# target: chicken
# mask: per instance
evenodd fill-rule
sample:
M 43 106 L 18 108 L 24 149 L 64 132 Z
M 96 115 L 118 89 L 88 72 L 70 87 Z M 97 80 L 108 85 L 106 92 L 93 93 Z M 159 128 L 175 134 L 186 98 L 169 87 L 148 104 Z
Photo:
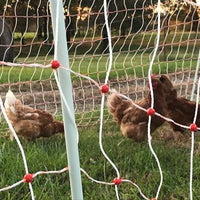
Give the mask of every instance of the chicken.
M 167 113 L 167 117 L 168 117 L 176 122 L 180 124 L 189 126 L 189 125 L 193 123 L 194 115 L 195 114 L 196 102 L 188 100 L 184 98 L 180 97 L 178 97 L 176 89 L 175 89 L 170 80 L 168 77 L 163 75 L 163 88 L 164 88 L 168 112 Z M 174 131 L 177 131 L 184 132 L 185 129 L 181 128 L 181 127 L 174 124 L 175 123 L 170 123 Z M 200 104 L 198 107 L 198 111 L 196 123 L 197 126 L 200 126 Z
M 22 104 L 22 102 L 14 96 L 14 94 L 9 90 L 6 95 L 6 99 L 4 103 L 7 115 L 11 123 L 15 130 L 17 135 L 20 135 L 27 139 L 33 139 L 41 137 L 49 137 L 57 133 L 64 133 L 64 129 L 63 122 L 58 121 L 54 120 L 52 115 L 42 110 L 36 109 L 34 109 L 28 106 Z M 11 140 L 13 139 L 13 135 L 11 133 Z
M 133 105 L 131 100 L 128 100 L 122 97 L 119 93 L 115 92 L 108 96 L 107 105 L 109 111 L 113 116 L 115 120 L 120 126 L 122 133 L 124 136 L 132 139 L 139 142 L 144 140 L 148 137 L 147 136 L 148 116 L 146 112 L 140 109 Z M 152 83 L 154 95 L 154 107 L 155 111 L 163 115 L 167 115 L 167 105 L 166 105 L 164 93 L 163 88 L 162 78 L 158 79 L 152 78 Z M 155 115 L 152 116 L 151 128 L 151 132 L 155 131 L 156 127 L 157 128 L 165 122 L 165 120 Z M 135 103 L 146 109 L 150 108 L 151 104 L 151 100 L 150 91 L 148 95 L 148 96 L 139 101 Z

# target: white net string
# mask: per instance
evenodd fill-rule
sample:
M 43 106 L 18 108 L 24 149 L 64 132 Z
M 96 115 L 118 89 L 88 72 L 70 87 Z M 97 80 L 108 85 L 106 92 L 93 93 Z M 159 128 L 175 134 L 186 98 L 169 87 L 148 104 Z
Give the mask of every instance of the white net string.
M 1 97 L 0 98 L 0 104 L 1 110 L 5 119 L 6 119 L 6 121 L 8 124 L 9 128 L 12 133 L 14 137 L 17 142 L 18 145 L 21 152 L 21 153 L 23 160 L 24 165 L 26 174 L 27 174 L 29 173 L 28 168 L 28 167 L 25 154 L 23 148 L 19 139 L 13 127 L 8 118 L 4 107 L 3 104 Z M 34 194 L 33 189 L 31 183 L 29 183 L 29 186 L 32 200 L 36 199 L 34 198 Z M 10 188 L 17 186 L 20 182 L 21 183 L 20 181 L 19 183 L 13 184 L 15 185 Z
M 190 163 L 190 199 L 192 200 L 193 198 L 193 190 L 192 186 L 193 178 L 193 164 L 194 148 L 194 131 L 192 131 L 191 134 L 191 148 Z M 194 116 L 193 123 L 194 125 L 196 122 L 198 113 L 199 97 L 200 81 L 200 77 L 198 81 L 197 93 L 196 104 Z
M 66 69 L 64 66 L 60 65 L 61 68 L 65 70 L 70 72 L 71 73 L 81 77 L 87 79 L 93 83 L 98 89 L 100 92 L 101 88 L 101 85 L 97 84 L 99 83 L 89 77 L 86 76 L 82 74 L 80 74 L 70 69 Z M 162 115 L 162 114 L 155 112 L 155 115 L 160 117 L 166 121 L 169 122 L 173 123 L 175 125 L 182 127 L 183 129 L 187 129 L 190 130 L 190 126 L 189 126 L 182 124 L 179 123 L 173 120 L 172 119 Z M 24 66 L 24 65 L 31 68 L 36 66 L 42 68 L 51 68 L 52 65 L 50 64 L 46 65 L 36 64 L 22 64 L 19 63 L 15 66 Z M 144 111 L 145 112 L 149 111 L 148 110 L 135 103 L 132 99 L 127 96 L 120 93 L 117 93 L 125 99 L 130 100 L 133 105 L 139 109 Z M 15 65 L 14 63 L 5 62 L 1 61 L 0 64 L 3 63 L 1 64 L 9 66 L 11 65 Z M 109 89 L 111 90 L 108 91 L 112 93 L 115 92 L 117 91 L 115 90 Z M 54 70 L 54 75 L 57 76 L 57 75 Z M 197 130 L 200 130 L 200 127 L 197 127 Z M 62 92 L 62 90 L 59 91 Z
M 120 25 L 118 37 L 112 35 L 113 47 L 113 67 L 115 75 L 116 79 L 111 79 L 109 83 L 116 85 L 118 89 L 137 100 L 146 93 L 146 76 L 144 68 L 148 66 L 146 59 L 146 52 L 152 49 L 152 43 L 155 34 L 149 30 L 151 25 L 156 26 L 154 21 L 156 14 L 154 11 L 147 25 L 145 21 L 147 2 L 143 0 L 141 7 L 137 1 L 133 4 L 132 10 L 129 6 L 124 0 L 123 7 L 125 12 Z M 70 55 L 70 65 L 73 70 L 85 75 L 96 76 L 99 83 L 103 79 L 99 76 L 106 71 L 104 61 L 108 62 L 107 53 L 99 54 L 98 52 L 102 43 L 102 39 L 96 39 L 97 31 L 93 31 L 90 39 L 89 37 L 90 33 L 89 28 L 98 27 L 98 22 L 103 12 L 101 6 L 99 13 L 94 13 L 95 5 L 91 3 L 88 17 L 85 22 L 77 19 L 75 33 L 71 42 L 69 42 L 69 52 L 73 53 L 72 58 Z M 164 69 L 163 64 L 165 63 L 167 67 L 165 71 L 174 77 L 174 82 L 177 82 L 177 86 L 181 86 L 182 95 L 187 96 L 190 88 L 186 88 L 192 83 L 188 80 L 193 78 L 192 71 L 188 73 L 187 77 L 183 75 L 180 80 L 179 66 L 180 60 L 179 56 L 181 53 L 179 44 L 177 54 L 175 51 L 175 46 L 177 43 L 179 23 L 178 23 L 181 10 L 175 13 L 175 9 L 169 12 L 166 7 L 166 14 L 162 22 L 162 26 L 169 26 L 166 30 L 166 35 L 161 43 L 165 45 L 158 54 L 158 63 L 155 59 L 155 64 L 158 64 L 160 73 Z M 18 75 L 19 94 L 25 104 L 28 97 L 28 91 L 25 95 L 25 84 L 29 85 L 33 107 L 43 107 L 47 110 L 51 110 L 59 115 L 60 103 L 57 99 L 57 94 L 53 86 L 47 90 L 45 83 L 52 83 L 51 76 L 49 73 L 49 78 L 44 74 L 48 71 L 42 69 L 41 73 L 35 67 L 28 79 L 32 82 L 26 82 L 22 77 L 26 72 L 26 68 L 20 69 L 20 73 L 16 74 L 15 68 L 11 67 L 8 74 L 3 75 L 9 79 L 9 87 L 15 87 L 16 79 Z M 31 39 L 30 43 L 24 44 L 20 40 L 18 44 L 14 43 L 13 47 L 19 47 L 17 53 L 21 51 L 20 56 L 15 56 L 14 61 L 20 60 L 23 53 L 23 49 L 26 48 L 29 55 L 28 63 L 41 61 L 45 64 L 49 62 L 50 54 L 53 42 L 51 43 L 48 41 L 50 37 L 49 29 L 47 29 L 47 37 L 40 42 L 37 42 L 34 33 L 34 41 Z M 88 125 L 95 120 L 91 120 L 95 113 L 93 108 L 97 105 L 96 103 L 100 97 L 95 95 L 96 91 L 93 91 L 93 106 L 89 106 L 89 97 L 85 91 L 87 86 L 84 84 L 83 79 L 80 79 L 80 84 L 74 88 L 75 102 L 77 108 L 76 113 L 83 113 L 78 120 L 79 125 L 86 125 L 87 123 L 81 123 L 81 118 L 88 118 Z M 116 1 L 112 2 L 116 9 L 108 15 L 113 17 L 109 24 L 112 29 L 116 26 L 116 22 L 123 11 L 117 7 L 119 6 Z M 82 9 L 77 15 L 70 13 L 70 1 L 66 10 L 66 18 L 69 19 L 66 28 L 70 27 L 73 20 L 82 15 Z M 186 50 L 184 54 L 189 53 L 189 47 L 192 40 L 193 34 L 190 29 L 188 38 L 180 37 L 180 44 L 186 44 Z M 137 11 L 141 9 L 141 23 L 138 29 L 135 33 L 130 32 L 134 22 L 134 18 L 137 18 Z M 14 3 L 14 17 L 16 29 L 21 22 L 23 16 L 18 17 L 18 12 L 19 2 Z M 82 41 L 77 41 L 81 23 L 87 22 L 85 27 L 87 28 Z M 130 12 L 132 12 L 130 20 L 130 28 L 127 33 L 123 37 L 123 24 L 125 23 Z M 176 55 L 175 66 L 177 66 L 174 74 L 167 70 L 172 62 L 171 56 Z M 170 35 L 170 28 L 174 26 L 169 22 L 172 21 L 173 13 L 176 18 L 177 26 L 174 25 L 175 33 Z M 85 43 L 90 47 L 84 52 L 82 57 L 78 53 Z M 46 45 L 50 49 L 46 52 L 44 60 L 41 58 L 40 53 Z M 35 92 L 36 77 L 39 72 L 41 74 L 37 79 L 40 86 L 40 92 Z M 50 23 L 49 12 L 47 8 L 48 3 L 45 3 L 47 26 Z M 194 43 L 191 53 L 191 58 L 194 58 L 198 43 Z M 140 34 L 143 33 L 137 49 L 132 49 Z M 32 60 L 32 54 L 34 45 L 39 45 L 38 50 Z M 26 27 L 31 23 L 32 18 L 29 15 L 28 20 L 24 17 Z M 42 7 L 39 3 L 36 7 L 35 16 L 38 16 L 38 10 Z M 51 92 L 53 97 L 50 103 L 46 97 Z M 167 63 L 162 60 L 163 52 L 167 53 L 166 54 Z M 38 102 L 38 95 L 41 92 L 43 102 Z M 36 21 L 36 30 L 39 30 L 38 17 L 35 17 Z M 85 64 L 89 60 L 86 71 L 81 66 Z M 135 76 L 130 76 L 129 70 L 133 70 Z M 79 5 L 83 7 L 85 1 L 81 1 Z M 142 77 L 139 76 L 138 71 L 141 68 Z M 116 53 L 116 49 L 122 41 L 122 44 Z M 171 52 L 165 52 L 168 45 Z M 192 67 L 193 60 L 190 60 L 189 66 Z M 9 6 L 4 8 L 4 13 L 6 13 Z M 25 9 L 27 13 L 31 15 L 30 10 Z M 197 34 L 195 34 L 194 41 L 197 41 Z M 82 94 L 83 100 L 81 100 L 81 95 L 77 96 L 78 93 Z M 188 83 L 182 82 L 187 78 Z M 187 21 L 182 24 L 186 27 Z M 14 72 L 16 76 L 14 81 L 13 76 Z M 109 7 L 113 4 L 109 1 Z M 125 49 L 128 42 L 128 50 Z M 147 36 L 150 39 L 146 42 Z M 121 78 L 124 73 L 124 80 Z M 79 102 L 82 102 L 82 109 Z M 14 38 L 14 31 L 12 31 L 12 34 Z M 188 58 L 184 56 L 186 62 Z M 134 82 L 134 87 L 130 84 Z M 124 53 L 125 57 L 121 60 Z M 25 35 L 28 35 L 28 29 L 27 31 Z M 131 59 L 131 65 L 128 64 Z M 154 6 L 153 2 L 150 6 Z M 1 73 L 5 73 L 4 69 Z M 161 27 L 162 32 L 164 27 Z M 97 58 L 97 63 L 94 62 Z M 164 22 L 168 20 L 167 24 Z M 183 36 L 184 31 L 181 32 Z M 46 81 L 43 80 L 47 77 Z M 91 57 L 92 50 L 93 52 Z
M 67 31 L 71 25 L 75 20 L 75 27 L 73 37 L 68 43 L 70 55 L 70 72 L 79 79 L 73 88 L 76 115 L 78 112 L 77 124 L 80 126 L 87 126 L 100 123 L 99 140 L 100 149 L 117 173 L 117 178 L 123 182 L 128 182 L 137 187 L 141 195 L 144 199 L 148 199 L 134 183 L 126 179 L 121 180 L 119 171 L 115 165 L 109 158 L 103 148 L 102 139 L 102 128 L 104 123 L 108 120 L 108 116 L 105 112 L 104 104 L 106 95 L 101 93 L 101 87 L 103 82 L 112 88 L 116 88 L 120 95 L 124 98 L 138 100 L 146 95 L 146 81 L 148 78 L 150 85 L 152 109 L 154 101 L 150 75 L 155 72 L 159 74 L 165 73 L 171 76 L 173 82 L 179 90 L 179 94 L 188 98 L 192 86 L 192 94 L 194 94 L 197 83 L 199 63 L 199 57 L 197 49 L 199 53 L 198 38 L 198 23 L 196 35 L 193 30 L 193 20 L 196 10 L 199 5 L 193 1 L 185 0 L 175 4 L 172 10 L 166 6 L 164 13 L 161 12 L 161 6 L 163 9 L 163 4 L 155 4 L 151 1 L 143 1 L 141 5 L 139 1 L 133 2 L 132 7 L 124 0 L 120 6 L 117 1 L 108 1 L 107 10 L 105 9 L 105 5 L 99 5 L 97 13 L 95 10 L 95 0 L 87 7 L 91 9 L 84 9 L 85 3 L 83 0 L 79 2 L 79 11 L 73 13 L 70 7 L 72 3 L 65 0 L 64 5 L 68 22 L 66 26 Z M 39 1 L 35 9 L 36 30 L 29 43 L 23 45 L 23 40 L 29 32 L 28 30 L 32 20 L 30 8 L 32 1 L 28 0 L 24 16 L 19 15 L 20 0 L 14 3 L 13 18 L 15 20 L 11 35 L 12 39 L 9 43 L 5 52 L 2 60 L 5 60 L 7 52 L 11 47 L 18 48 L 17 54 L 12 62 L 1 61 L 1 81 L 5 77 L 7 80 L 2 84 L 6 89 L 2 92 L 3 96 L 8 88 L 14 89 L 22 100 L 26 105 L 28 97 L 32 99 L 30 105 L 36 108 L 42 108 L 55 114 L 60 116 L 60 100 L 57 96 L 63 93 L 59 88 L 56 73 L 49 69 L 52 65 L 47 63 L 53 58 L 50 54 L 54 46 L 54 42 L 50 41 L 50 33 L 48 27 L 46 37 L 38 42 L 36 38 L 40 28 L 39 26 L 42 16 L 39 12 L 43 1 Z M 148 138 L 150 149 L 156 158 L 160 173 L 161 178 L 156 197 L 158 199 L 163 179 L 162 172 L 158 159 L 152 147 L 150 131 L 151 117 L 149 117 L 148 130 Z M 193 199 L 192 192 L 193 161 L 194 147 L 194 133 L 192 133 L 190 168 L 190 199 Z M 24 19 L 25 29 L 20 39 L 18 44 L 12 44 L 14 36 L 21 19 Z M 190 130 L 190 126 L 178 123 L 156 112 L 155 115 L 160 117 L 182 128 Z M 134 20 L 138 17 L 137 12 L 141 10 L 141 22 L 135 32 L 131 32 L 135 24 Z M 43 10 L 46 10 L 47 27 L 50 22 L 48 6 L 48 2 L 45 2 L 46 6 Z M 185 5 L 188 9 L 183 22 L 179 21 Z M 5 6 L 3 10 L 2 16 L 6 16 L 9 6 L 9 1 L 5 1 Z M 150 13 L 149 20 L 146 22 L 148 11 L 151 7 L 153 8 L 158 7 L 157 12 Z M 114 185 L 117 199 L 119 199 L 118 188 L 118 184 L 108 183 L 108 185 Z M 123 33 L 124 25 L 128 19 L 130 22 L 129 29 Z M 106 24 L 99 23 L 103 15 L 108 16 Z M 99 50 L 101 46 L 106 39 L 108 40 L 107 46 L 101 51 Z M 43 47 L 48 47 L 44 57 L 40 57 Z M 32 56 L 34 45 L 39 46 L 35 56 Z M 147 110 L 136 104 L 132 101 L 133 105 L 147 113 Z M 23 79 L 23 74 L 28 73 L 27 69 L 31 69 L 28 78 Z M 81 42 L 79 36 L 82 30 L 84 33 Z M 10 188 L 15 187 L 23 182 L 19 181 Z M 92 181 L 104 184 L 103 182 L 90 178 Z M 109 31 L 115 29 L 115 34 L 111 35 Z M 197 91 L 196 98 L 196 102 L 198 102 L 199 91 Z M 96 108 L 100 111 L 100 115 L 96 116 Z M 101 38 L 98 34 L 98 25 L 100 27 Z M 0 36 L 3 34 L 5 28 L 3 26 Z M 117 32 L 115 27 L 118 22 L 119 26 Z M 90 176 L 83 170 L 82 170 L 89 179 Z M 49 101 L 49 93 L 53 93 Z M 87 63 L 87 67 L 83 69 L 84 64 Z M 174 62 L 174 69 L 170 66 Z M 182 5 L 183 9 L 177 9 Z M 105 26 L 107 30 L 107 36 L 105 32 Z M 184 44 L 185 50 L 181 49 Z M 37 96 L 41 96 L 39 101 Z M 185 32 L 188 33 L 186 38 Z M 188 64 L 188 68 L 184 67 Z M 122 17 L 119 16 L 123 13 Z
M 192 183 L 193 165 L 194 143 L 194 132 L 192 132 L 191 155 L 190 181 L 190 197 L 192 200 Z M 160 169 L 161 177 L 161 181 L 157 191 L 156 198 L 157 200 L 162 183 L 163 179 L 162 178 L 162 172 L 160 164 L 158 159 L 151 145 L 151 137 L 152 136 L 148 135 L 148 142 L 149 140 L 150 149 L 154 155 Z M 97 183 L 103 184 L 114 185 L 115 185 L 117 199 L 119 199 L 119 196 L 117 188 L 118 184 L 110 183 L 108 183 L 101 181 L 96 180 L 89 176 L 85 170 L 81 169 L 81 171 L 85 173 L 88 178 Z M 89 80 L 95 84 L 98 88 L 100 93 L 101 89 L 101 85 L 100 87 L 97 82 L 93 80 L 90 79 L 92 78 L 77 73 L 60 65 L 60 67 L 77 75 L 78 76 L 83 77 Z M 174 123 L 174 124 L 186 129 L 190 130 L 190 126 L 186 126 L 178 123 L 156 112 L 155 111 L 155 115 L 156 115 L 166 120 L 166 121 Z M 132 183 L 138 190 L 141 195 L 144 199 L 148 199 L 141 191 L 141 190 L 138 185 L 134 183 L 130 180 L 126 180 L 121 179 L 119 174 L 117 174 L 117 177 L 120 181 Z M 148 110 L 138 105 L 134 102 L 128 97 L 124 95 L 119 93 L 119 95 L 128 100 L 132 102 L 133 105 L 142 110 L 145 112 L 149 111 Z M 23 180 L 18 182 L 17 182 L 10 186 L 0 189 L 0 191 L 4 191 L 12 188 L 15 187 L 24 182 Z M 102 149 L 102 153 L 116 170 L 119 173 L 118 169 L 115 165 L 109 158 L 106 154 L 103 148 Z M 0 102 L 1 108 L 4 114 L 4 116 L 8 121 L 10 128 L 14 131 L 11 124 L 10 125 L 9 121 L 6 116 L 3 105 L 2 100 Z M 51 173 L 60 173 L 64 172 L 68 168 L 64 168 L 64 169 L 57 172 L 45 172 L 46 174 Z M 198 110 L 198 106 L 197 106 L 195 112 L 194 120 L 193 123 L 195 123 L 197 115 Z M 47 68 L 51 67 L 51 64 L 45 66 L 39 65 L 37 66 Z M 149 121 L 148 126 L 148 133 L 149 135 L 150 129 L 151 121 Z M 57 74 L 55 70 L 54 71 L 54 75 L 56 79 L 57 81 L 58 79 Z M 199 91 L 200 81 L 199 79 L 198 87 L 197 96 L 199 95 Z M 35 64 L 27 64 L 27 66 L 31 67 L 35 67 Z M 102 142 L 101 138 L 99 139 L 100 147 L 101 149 Z M 34 176 L 41 174 L 40 172 L 36 172 Z M 63 99 L 64 99 L 62 92 L 60 88 L 60 92 Z M 19 142 L 18 144 L 23 151 L 23 148 Z M 3 64 L 5 65 L 9 65 L 9 63 L 4 62 Z M 66 101 L 65 102 L 65 106 L 68 107 L 68 105 Z M 110 90 L 111 93 L 117 91 L 113 90 Z M 102 136 L 102 130 L 100 126 L 101 133 L 100 136 Z M 25 160 L 25 155 L 23 152 L 23 157 Z M 197 100 L 197 104 L 196 105 L 198 105 L 198 97 Z M 200 127 L 196 129 L 200 130 Z M 16 134 L 12 133 L 16 135 L 16 138 L 18 138 Z M 27 169 L 26 169 L 26 173 L 28 173 Z M 101 116 L 103 120 L 103 115 Z M 25 164 L 26 167 L 27 168 L 27 164 Z M 31 197 L 34 198 L 34 195 Z M 58 80 L 57 83 L 59 84 Z M 18 66 L 20 65 L 19 63 Z M 23 65 L 25 64 L 20 64 Z
M 151 60 L 148 72 L 148 76 L 150 92 L 151 96 L 151 108 L 154 108 L 154 96 L 152 84 L 152 67 L 158 50 L 160 38 L 160 26 L 161 22 L 160 21 L 161 11 L 161 7 L 160 3 L 162 3 L 158 0 L 157 11 L 158 9 L 158 21 L 157 36 L 156 40 L 155 49 L 153 53 L 152 60 Z M 158 187 L 158 189 L 156 194 L 156 198 L 157 200 L 162 186 L 163 180 L 163 174 L 159 160 L 152 146 L 151 141 L 152 140 L 151 133 L 151 116 L 149 116 L 148 123 L 148 142 L 150 150 L 152 153 L 157 163 L 159 169 L 160 177 L 160 183 Z

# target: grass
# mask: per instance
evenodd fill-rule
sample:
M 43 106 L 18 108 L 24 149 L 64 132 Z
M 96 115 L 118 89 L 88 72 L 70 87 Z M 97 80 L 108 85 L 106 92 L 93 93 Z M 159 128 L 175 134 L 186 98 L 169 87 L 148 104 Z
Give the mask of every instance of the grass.
M 120 55 L 114 55 L 113 60 L 112 69 L 109 78 L 110 80 L 114 80 L 117 76 L 120 79 L 126 76 L 134 76 L 138 78 L 145 76 L 147 76 L 148 70 L 150 63 L 149 54 L 145 54 L 143 55 L 139 54 L 134 57 L 130 53 L 127 57 L 125 53 Z M 93 58 L 89 56 L 85 58 L 79 57 L 73 60 L 73 56 L 70 56 L 70 61 L 69 65 L 73 71 L 86 75 L 90 77 L 95 80 L 104 80 L 107 70 L 109 57 L 108 56 Z M 26 81 L 33 80 L 31 81 L 40 80 L 46 80 L 52 76 L 52 69 L 31 68 L 11 67 L 2 67 L 0 73 L 0 82 L 3 83 L 11 82 L 14 83 L 21 81 Z M 191 68 L 192 69 L 196 69 L 197 58 L 196 60 L 197 54 L 195 54 L 193 60 L 189 59 L 182 60 L 181 57 L 182 53 L 177 60 L 178 61 L 174 61 L 174 54 L 172 55 L 168 62 L 162 60 L 159 62 L 155 61 L 152 69 L 154 74 L 163 73 L 171 73 L 182 69 L 186 70 Z M 72 74 L 72 81 L 80 80 L 78 77 Z M 42 57 L 38 57 L 38 60 L 41 60 L 41 64 L 44 57 L 40 56 Z M 52 56 L 49 61 L 45 61 L 49 64 L 53 58 Z M 19 62 L 23 62 L 19 58 Z
M 158 168 L 154 158 L 150 152 L 147 142 L 141 143 L 136 143 L 123 137 L 119 131 L 119 127 L 112 123 L 104 126 L 103 137 L 103 146 L 105 151 L 118 168 L 122 177 L 133 181 L 139 185 L 146 196 L 150 198 L 154 197 L 160 180 Z M 173 145 L 169 142 L 165 142 L 160 140 L 153 140 L 153 146 L 160 160 L 164 176 L 164 180 L 159 199 L 168 199 L 172 200 L 189 199 L 189 172 L 190 152 L 189 148 Z M 58 170 L 67 166 L 67 159 L 65 143 L 63 136 L 54 136 L 53 138 L 41 139 L 36 141 L 28 142 L 21 139 L 26 155 L 30 173 L 33 173 L 42 170 Z M 87 171 L 94 179 L 110 182 L 117 176 L 115 172 L 108 162 L 103 156 L 99 148 L 98 139 L 98 127 L 92 127 L 94 128 L 80 129 L 80 138 L 79 147 L 81 167 Z M 25 173 L 21 156 L 18 148 L 16 142 L 11 142 L 7 139 L 1 139 L 0 160 L 0 170 L 1 176 L 0 183 L 0 187 L 12 184 L 17 181 L 22 179 Z M 68 172 L 63 174 L 41 175 L 34 179 L 33 186 L 36 199 L 42 200 L 57 199 L 62 200 L 71 199 L 70 194 L 69 176 Z M 116 199 L 114 188 L 113 186 L 107 186 L 91 182 L 83 173 L 82 175 L 84 199 L 89 200 L 112 199 Z M 12 200 L 21 199 L 26 200 L 30 199 L 28 187 L 25 183 L 9 191 L 0 193 L 0 198 Z M 126 183 L 122 183 L 118 188 L 121 199 L 126 200 L 138 200 L 142 199 L 138 193 L 136 188 Z M 198 151 L 195 152 L 194 159 L 193 194 L 195 200 L 200 198 L 200 180 L 199 166 L 200 160 Z
M 22 81 L 28 81 L 45 80 L 52 76 L 52 70 L 50 69 L 34 68 L 16 67 L 11 67 L 13 68 L 8 67 L 5 67 L 1 68 L 1 83 L 8 83 L 6 82 L 16 83 Z
M 112 68 L 109 79 L 112 80 L 117 78 L 120 79 L 129 76 L 133 76 L 139 78 L 147 75 L 148 70 L 156 37 L 156 33 L 148 33 L 142 34 L 137 34 L 127 38 L 124 44 L 124 38 L 118 39 L 113 37 L 113 61 Z M 166 44 L 174 43 L 173 46 L 165 46 L 166 57 L 158 51 L 159 57 L 156 57 L 153 67 L 153 73 L 168 73 L 176 71 L 174 70 L 189 69 L 194 69 L 196 66 L 198 55 L 198 45 L 196 44 L 193 52 L 194 41 L 192 40 L 196 39 L 196 33 L 191 33 L 171 32 L 166 39 Z M 76 42 L 69 51 L 69 64 L 71 69 L 82 74 L 89 76 L 95 80 L 104 81 L 107 70 L 109 61 L 108 53 L 101 55 L 101 45 L 97 48 L 98 43 L 84 42 L 81 44 L 78 37 Z M 26 33 L 25 38 L 25 42 L 27 45 L 22 48 L 18 47 L 14 47 L 14 53 L 17 57 L 15 62 L 22 63 L 38 63 L 49 64 L 53 58 L 53 48 L 51 52 L 50 49 L 52 48 L 51 44 L 45 43 L 41 46 L 40 41 L 38 44 L 30 45 L 34 36 L 34 33 Z M 42 70 L 42 69 L 14 67 L 2 67 L 0 71 L 0 82 L 5 83 L 9 82 L 14 83 L 21 81 L 48 79 L 52 74 L 52 70 L 48 69 Z M 14 44 L 18 44 L 21 36 L 18 32 L 15 35 L 15 40 Z M 72 81 L 80 79 L 72 74 Z M 180 38 L 182 38 L 181 41 L 186 41 L 185 43 L 179 44 Z M 163 33 L 161 33 L 161 44 L 163 40 Z M 75 56 L 74 55 L 74 50 L 76 50 Z M 83 56 L 86 51 L 87 55 Z M 90 41 L 89 37 L 86 41 Z M 88 48 L 91 50 L 87 52 Z

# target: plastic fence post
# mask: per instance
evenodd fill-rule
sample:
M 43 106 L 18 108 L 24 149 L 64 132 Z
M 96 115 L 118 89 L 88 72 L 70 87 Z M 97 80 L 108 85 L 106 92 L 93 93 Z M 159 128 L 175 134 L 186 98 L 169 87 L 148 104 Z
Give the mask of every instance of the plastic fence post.
M 76 128 L 73 123 L 69 123 L 70 115 L 73 115 L 74 122 L 75 124 L 74 111 L 72 92 L 72 86 L 71 81 L 70 74 L 66 69 L 59 68 L 58 71 L 60 85 L 63 92 L 66 100 L 71 110 L 71 113 L 68 112 L 61 98 L 63 117 L 65 128 L 65 136 L 67 152 L 68 163 L 70 179 L 71 192 L 73 200 L 82 200 L 83 198 L 81 178 L 80 170 L 80 166 L 77 137 L 78 133 Z M 58 60 L 64 67 L 69 68 L 68 50 L 67 45 L 65 25 L 64 18 L 62 0 L 50 0 L 50 4 L 52 19 L 53 30 L 55 46 L 54 53 L 54 59 Z

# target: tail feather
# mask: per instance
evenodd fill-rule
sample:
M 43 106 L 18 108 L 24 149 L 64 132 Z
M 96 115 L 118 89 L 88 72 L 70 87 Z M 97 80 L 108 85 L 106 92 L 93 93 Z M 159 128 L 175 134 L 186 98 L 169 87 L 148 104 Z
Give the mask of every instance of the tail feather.
M 107 105 L 109 111 L 113 116 L 116 121 L 120 124 L 122 119 L 124 115 L 124 111 L 130 106 L 130 102 L 127 100 L 123 98 L 117 93 L 112 93 L 112 94 L 108 96 Z
M 55 133 L 64 133 L 64 126 L 63 122 L 59 121 L 56 121 L 55 119 L 54 123 L 56 128 Z
M 47 126 L 42 126 L 41 129 L 40 136 L 45 137 L 49 137 L 57 133 L 64 133 L 64 127 L 63 122 L 57 121 L 56 120 L 54 121 L 53 122 L 46 125 Z
M 6 109 L 10 109 L 14 114 L 15 111 L 15 104 L 17 99 L 16 98 L 11 90 L 9 90 L 6 95 L 6 99 L 4 105 Z

